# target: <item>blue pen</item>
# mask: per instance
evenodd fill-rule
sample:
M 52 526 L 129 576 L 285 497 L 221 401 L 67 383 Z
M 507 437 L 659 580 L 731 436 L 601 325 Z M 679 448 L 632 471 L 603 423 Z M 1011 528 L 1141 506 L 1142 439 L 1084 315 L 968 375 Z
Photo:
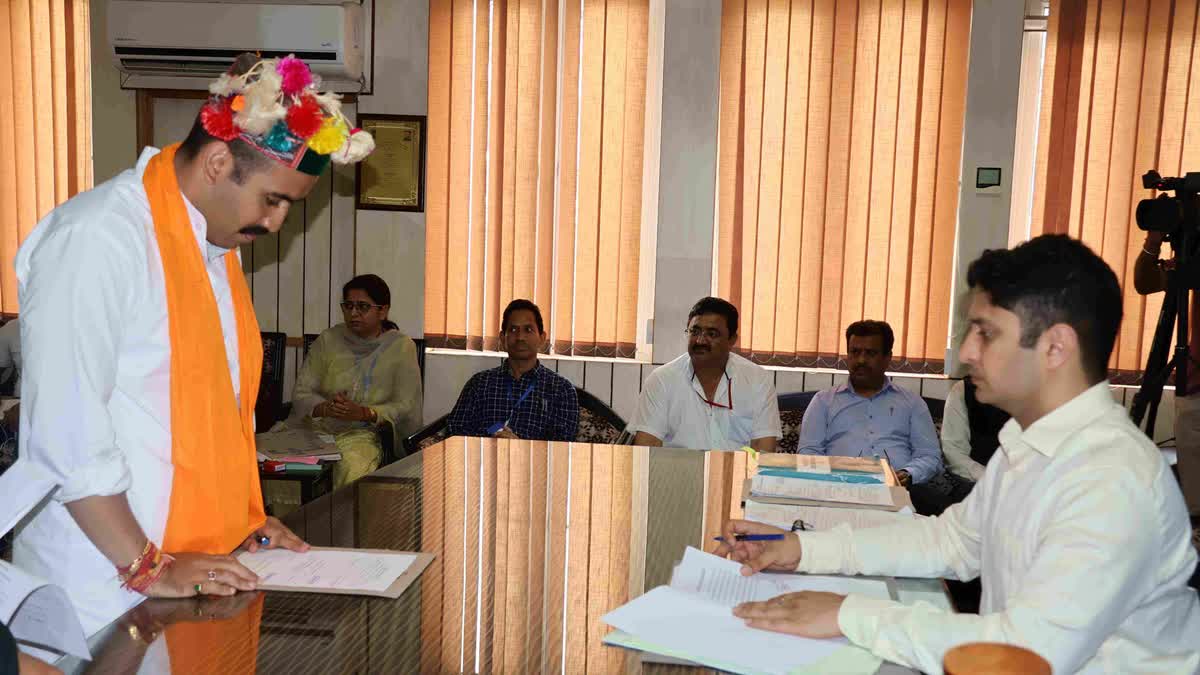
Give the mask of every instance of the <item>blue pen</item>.
M 784 534 L 740 534 L 735 536 L 735 541 L 780 541 L 784 539 L 786 535 Z M 723 542 L 725 541 L 724 537 L 715 537 L 714 540 Z

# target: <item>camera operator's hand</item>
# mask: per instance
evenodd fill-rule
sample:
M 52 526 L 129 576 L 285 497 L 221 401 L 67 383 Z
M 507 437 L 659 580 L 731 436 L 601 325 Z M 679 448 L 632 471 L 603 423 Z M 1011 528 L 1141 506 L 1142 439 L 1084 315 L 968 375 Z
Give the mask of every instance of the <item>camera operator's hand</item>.
M 1160 260 L 1161 249 L 1164 238 L 1164 233 L 1151 230 L 1146 232 L 1145 242 L 1135 261 L 1134 270 L 1134 288 L 1140 295 L 1147 295 L 1165 291 L 1167 286 L 1167 277 L 1166 268 L 1173 262 L 1169 260 Z
M 1143 247 L 1143 253 L 1156 258 L 1159 256 L 1164 238 L 1164 233 L 1152 230 L 1146 232 L 1146 238 Z

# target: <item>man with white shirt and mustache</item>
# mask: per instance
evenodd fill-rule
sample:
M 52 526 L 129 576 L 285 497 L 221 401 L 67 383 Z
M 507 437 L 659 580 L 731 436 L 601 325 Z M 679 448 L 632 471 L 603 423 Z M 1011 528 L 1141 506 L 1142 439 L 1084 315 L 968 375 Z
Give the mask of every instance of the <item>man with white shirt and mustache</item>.
M 627 429 L 635 434 L 634 444 L 639 446 L 734 450 L 748 446 L 759 452 L 773 452 L 782 433 L 773 374 L 732 351 L 738 337 L 738 312 L 735 306 L 724 299 L 706 296 L 690 309 L 687 328 L 688 352 L 654 370 L 644 384 L 637 410 Z

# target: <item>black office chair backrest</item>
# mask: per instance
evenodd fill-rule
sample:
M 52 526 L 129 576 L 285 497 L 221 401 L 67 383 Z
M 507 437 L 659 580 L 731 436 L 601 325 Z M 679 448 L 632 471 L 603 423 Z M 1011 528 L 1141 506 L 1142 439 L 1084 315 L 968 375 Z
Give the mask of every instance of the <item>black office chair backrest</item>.
M 307 359 L 310 350 L 312 345 L 320 335 L 306 332 L 303 336 L 303 359 Z
M 805 411 L 813 398 L 819 392 L 813 391 L 795 392 L 778 395 L 777 401 L 779 409 L 782 437 L 778 445 L 778 452 L 796 453 L 798 447 L 799 433 Z
M 928 397 L 922 397 L 929 409 L 932 418 L 936 427 L 940 430 L 941 424 L 944 416 L 945 400 Z
M 425 354 L 426 346 L 424 338 L 411 338 L 416 348 L 416 355 L 420 374 L 421 374 L 422 383 L 424 382 L 425 370 Z
M 281 332 L 261 332 L 263 347 L 263 357 L 262 376 L 255 406 L 256 428 L 259 433 L 269 430 L 279 420 L 282 410 L 284 363 L 287 335 Z
M 626 425 L 625 421 L 610 407 L 595 396 L 580 388 L 576 387 L 576 393 L 580 409 L 579 423 L 575 439 L 576 442 L 587 443 L 610 444 L 617 443 Z

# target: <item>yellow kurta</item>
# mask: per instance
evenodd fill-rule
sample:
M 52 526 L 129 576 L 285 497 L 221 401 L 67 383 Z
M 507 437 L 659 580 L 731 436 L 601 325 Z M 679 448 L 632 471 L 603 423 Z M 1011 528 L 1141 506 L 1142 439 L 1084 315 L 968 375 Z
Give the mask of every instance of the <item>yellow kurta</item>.
M 374 409 L 380 422 L 391 422 L 395 435 L 393 441 L 398 449 L 402 439 L 419 430 L 422 424 L 423 395 L 415 345 L 411 339 L 398 331 L 390 331 L 369 342 L 355 337 L 343 323 L 324 331 L 312 345 L 300 371 L 293 396 L 293 410 L 286 423 L 289 428 L 305 428 L 334 435 L 342 458 L 334 467 L 334 488 L 340 487 L 378 468 L 381 458 L 381 448 L 374 426 L 370 423 L 311 417 L 314 407 L 341 392 L 358 404 Z

